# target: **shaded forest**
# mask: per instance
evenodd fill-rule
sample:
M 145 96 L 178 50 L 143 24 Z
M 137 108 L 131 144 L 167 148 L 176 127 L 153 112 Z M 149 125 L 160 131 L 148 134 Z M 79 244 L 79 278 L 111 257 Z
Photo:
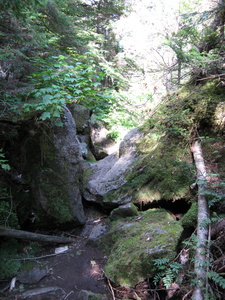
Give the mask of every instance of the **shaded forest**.
M 193 210 L 184 218 L 192 220 L 194 213 L 196 224 L 191 228 L 194 233 L 197 228 L 197 236 L 185 241 L 184 248 L 189 248 L 193 258 L 191 269 L 183 284 L 184 288 L 178 296 L 173 293 L 169 299 L 188 299 L 192 291 L 194 299 L 223 299 L 225 286 L 224 271 L 225 240 L 223 236 L 225 220 L 224 189 L 225 168 L 224 163 L 224 145 L 225 44 L 224 35 L 225 13 L 225 0 L 194 2 L 180 1 L 178 11 L 174 10 L 175 25 L 167 26 L 167 20 L 159 30 L 156 23 L 154 34 L 150 28 L 147 42 L 148 52 L 141 52 L 124 45 L 122 40 L 130 34 L 117 29 L 117 24 L 135 12 L 138 16 L 138 7 L 145 8 L 145 12 L 150 19 L 157 4 L 146 5 L 145 1 L 107 0 L 74 1 L 70 0 L 23 0 L 0 0 L 0 138 L 0 236 L 10 236 L 12 230 L 21 230 L 25 216 L 17 212 L 17 202 L 16 189 L 27 186 L 21 177 L 21 161 L 15 152 L 15 142 L 21 136 L 17 133 L 27 129 L 32 137 L 35 133 L 33 128 L 40 128 L 46 124 L 63 127 L 62 119 L 63 111 L 68 105 L 75 103 L 86 107 L 97 122 L 103 124 L 108 131 L 108 137 L 118 143 L 130 129 L 139 126 L 145 135 L 151 131 L 165 138 L 166 143 L 180 144 L 180 148 L 186 147 L 190 150 L 197 171 L 193 172 L 191 191 L 194 195 L 189 203 Z M 168 289 L 179 272 L 175 265 L 168 269 L 170 262 L 162 260 L 156 262 L 159 273 L 157 289 L 168 279 Z M 135 191 L 139 189 L 134 185 L 139 184 L 141 189 L 151 176 L 156 183 L 157 172 L 150 174 L 148 163 L 148 152 L 149 140 L 144 140 L 138 150 L 146 155 L 145 165 L 149 178 L 144 175 L 138 183 L 131 179 Z M 12 265 L 12 269 L 7 270 L 0 279 L 4 280 L 12 277 L 18 271 L 18 265 Z M 197 150 L 206 166 L 199 167 L 195 149 L 199 146 Z M 168 162 L 168 169 L 163 171 L 165 177 L 169 177 L 170 167 Z M 3 242 L 0 254 L 4 257 L 6 248 Z M 162 1 L 162 15 L 167 5 Z M 197 202 L 199 206 L 197 213 L 196 206 Z M 209 264 L 202 265 L 205 260 Z M 190 275 L 194 269 L 195 275 Z M 140 190 L 140 202 L 142 195 Z

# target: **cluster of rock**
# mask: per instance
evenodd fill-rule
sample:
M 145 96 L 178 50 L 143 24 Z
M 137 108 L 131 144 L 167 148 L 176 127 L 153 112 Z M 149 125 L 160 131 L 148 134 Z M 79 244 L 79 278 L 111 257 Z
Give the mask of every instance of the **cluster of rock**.
M 80 105 L 75 104 L 69 108 L 65 107 L 62 118 L 63 126 L 61 127 L 52 124 L 47 126 L 41 125 L 37 128 L 29 128 L 28 134 L 23 141 L 26 155 L 22 177 L 30 182 L 30 190 L 31 198 L 35 201 L 31 204 L 38 215 L 39 222 L 43 224 L 51 223 L 52 226 L 65 226 L 69 227 L 85 224 L 85 217 L 82 202 L 82 198 L 83 200 L 100 203 L 103 207 L 111 210 L 118 207 L 132 202 L 130 198 L 126 194 L 118 198 L 109 201 L 106 196 L 110 191 L 118 189 L 127 182 L 126 175 L 140 156 L 136 150 L 136 146 L 135 142 L 141 138 L 142 134 L 136 129 L 131 130 L 124 139 L 119 147 L 112 139 L 107 137 L 107 130 L 101 125 L 91 119 L 89 110 Z
M 33 208 L 37 212 L 39 226 L 54 228 L 72 228 L 78 226 L 85 226 L 86 218 L 83 205 L 83 201 L 95 203 L 103 208 L 108 214 L 112 224 L 99 223 L 88 233 L 90 242 L 102 247 L 107 255 L 108 261 L 105 271 L 108 278 L 121 285 L 131 286 L 154 275 L 153 263 L 154 259 L 162 257 L 174 257 L 183 228 L 163 209 L 150 210 L 145 212 L 140 212 L 131 192 L 126 189 L 121 190 L 125 185 L 129 185 L 129 176 L 143 155 L 137 149 L 137 144 L 142 138 L 144 134 L 136 128 L 127 133 L 123 141 L 118 145 L 108 136 L 108 132 L 103 126 L 98 124 L 90 114 L 89 110 L 80 105 L 72 104 L 64 108 L 64 113 L 61 118 L 63 126 L 59 127 L 53 124 L 37 123 L 32 123 L 24 130 L 22 142 L 23 154 L 23 168 L 20 179 L 25 181 L 29 187 L 26 198 L 26 205 Z M 85 291 L 79 299 L 91 299 Z M 138 173 L 144 172 L 140 167 Z

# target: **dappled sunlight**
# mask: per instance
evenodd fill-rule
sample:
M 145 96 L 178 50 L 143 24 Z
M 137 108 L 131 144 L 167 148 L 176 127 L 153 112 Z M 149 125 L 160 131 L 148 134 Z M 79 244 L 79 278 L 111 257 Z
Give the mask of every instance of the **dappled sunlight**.
M 102 277 L 104 271 L 103 270 L 99 264 L 94 260 L 91 260 L 90 265 L 91 266 L 89 272 L 90 272 L 90 276 L 93 277 Z

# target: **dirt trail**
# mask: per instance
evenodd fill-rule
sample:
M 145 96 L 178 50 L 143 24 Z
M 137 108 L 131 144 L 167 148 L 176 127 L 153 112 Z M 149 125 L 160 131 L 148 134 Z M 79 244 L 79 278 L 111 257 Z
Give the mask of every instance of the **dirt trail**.
M 88 242 L 88 236 L 84 236 L 82 235 L 77 237 L 77 241 L 71 245 L 67 245 L 69 249 L 65 252 L 60 254 L 54 255 L 55 248 L 49 249 L 42 255 L 46 257 L 37 261 L 42 265 L 46 265 L 50 273 L 35 284 L 22 284 L 17 280 L 14 291 L 10 292 L 6 297 L 0 298 L 0 300 L 20 300 L 24 299 L 43 300 L 53 299 L 56 300 L 76 300 L 80 291 L 83 290 L 87 290 L 96 293 L 107 295 L 105 299 L 112 299 L 107 285 L 105 281 L 103 269 L 106 259 L 102 251 L 98 249 L 95 245 Z M 22 293 L 29 290 L 38 289 L 48 287 L 57 287 L 62 289 L 65 293 L 60 295 L 54 294 L 54 296 L 44 294 L 42 295 L 35 295 L 30 298 L 24 298 L 19 291 L 22 286 L 24 288 Z M 86 228 L 85 231 L 86 232 L 91 228 Z M 46 255 L 53 254 L 53 256 L 48 256 Z

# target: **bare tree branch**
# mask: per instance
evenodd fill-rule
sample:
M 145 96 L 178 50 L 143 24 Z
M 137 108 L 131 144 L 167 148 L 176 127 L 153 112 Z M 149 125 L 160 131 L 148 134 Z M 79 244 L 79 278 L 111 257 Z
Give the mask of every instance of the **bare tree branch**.
M 39 234 L 36 233 L 19 230 L 8 228 L 0 226 L 0 236 L 10 237 L 12 238 L 28 240 L 45 242 L 50 243 L 71 243 L 75 241 L 74 239 L 65 237 L 54 236 Z

